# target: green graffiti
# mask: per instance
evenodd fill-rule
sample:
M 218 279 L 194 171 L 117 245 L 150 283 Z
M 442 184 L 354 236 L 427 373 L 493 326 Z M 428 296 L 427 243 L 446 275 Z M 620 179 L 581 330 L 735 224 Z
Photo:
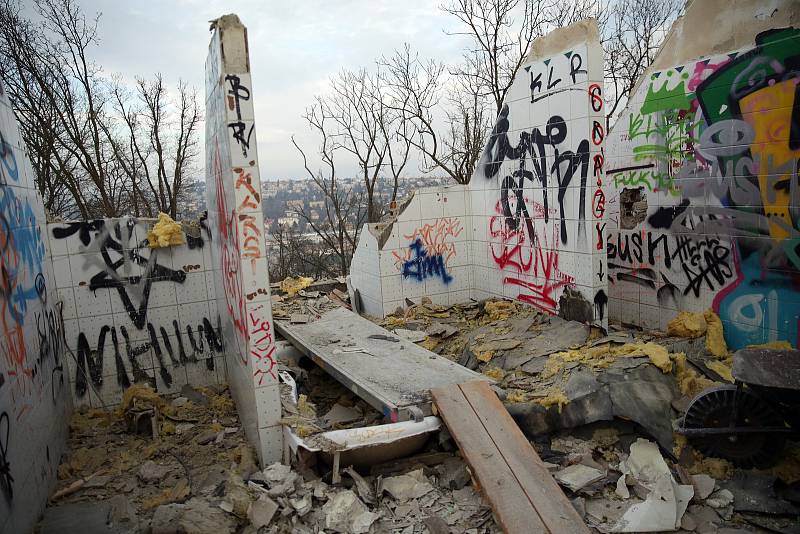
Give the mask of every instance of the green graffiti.
M 652 74 L 651 79 L 645 99 L 641 109 L 641 113 L 646 114 L 655 113 L 661 111 L 689 110 L 691 105 L 692 95 L 686 93 L 685 83 L 689 77 L 689 73 L 680 73 L 680 82 L 673 88 L 669 90 L 667 86 L 673 81 L 670 78 L 674 75 L 679 73 L 675 70 L 669 70 L 664 73 L 658 72 Z M 654 87 L 662 74 L 668 79 L 664 80 L 661 89 L 656 90 Z

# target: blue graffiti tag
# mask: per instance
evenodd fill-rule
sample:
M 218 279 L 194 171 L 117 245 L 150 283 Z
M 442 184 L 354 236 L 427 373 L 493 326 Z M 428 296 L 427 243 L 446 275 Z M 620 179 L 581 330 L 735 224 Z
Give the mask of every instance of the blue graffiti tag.
M 38 274 L 42 273 L 45 254 L 45 245 L 31 205 L 27 198 L 21 199 L 17 197 L 12 187 L 0 187 L 0 268 L 2 272 L 2 279 L 0 283 L 0 301 L 4 300 L 10 316 L 15 322 L 21 324 L 26 314 L 28 301 L 41 298 L 41 288 L 37 290 L 36 279 Z M 43 284 L 43 278 L 38 284 Z
M 439 276 L 445 284 L 449 284 L 454 278 L 447 271 L 442 254 L 430 255 L 424 247 L 421 239 L 417 239 L 408 247 L 414 254 L 413 258 L 404 262 L 403 267 L 402 274 L 404 278 L 412 277 L 418 281 Z

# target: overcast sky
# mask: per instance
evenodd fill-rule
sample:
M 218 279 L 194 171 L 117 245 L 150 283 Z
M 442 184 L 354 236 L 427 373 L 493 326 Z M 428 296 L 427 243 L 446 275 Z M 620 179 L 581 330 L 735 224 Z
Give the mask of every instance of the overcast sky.
M 203 95 L 204 66 L 210 34 L 208 21 L 228 13 L 236 13 L 248 29 L 261 177 L 268 180 L 304 177 L 301 161 L 289 138 L 294 133 L 302 146 L 312 149 L 317 143 L 301 116 L 314 95 L 325 91 L 327 80 L 340 69 L 372 65 L 375 58 L 409 42 L 422 54 L 447 62 L 457 61 L 465 42 L 464 38 L 446 35 L 444 30 L 454 30 L 454 20 L 437 8 L 441 0 L 293 0 L 287 1 L 265 0 L 130 0 L 78 0 L 88 17 L 102 12 L 99 28 L 100 45 L 94 57 L 108 74 L 118 73 L 131 80 L 136 76 L 151 76 L 159 71 L 172 86 L 183 78 Z

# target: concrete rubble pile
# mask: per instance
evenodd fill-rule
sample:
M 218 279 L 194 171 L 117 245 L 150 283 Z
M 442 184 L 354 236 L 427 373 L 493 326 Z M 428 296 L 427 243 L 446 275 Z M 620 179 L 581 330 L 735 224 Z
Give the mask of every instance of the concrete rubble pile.
M 350 533 L 373 532 L 462 532 L 477 533 L 499 532 L 489 509 L 471 483 L 466 465 L 449 444 L 432 443 L 429 451 L 414 457 L 375 466 L 361 474 L 351 467 L 344 467 L 342 484 L 331 485 L 331 470 L 321 464 L 317 472 L 305 467 L 294 468 L 277 463 L 259 470 L 252 448 L 247 444 L 232 401 L 226 389 L 184 387 L 182 393 L 171 399 L 160 397 L 146 385 L 134 385 L 125 395 L 126 402 L 113 412 L 91 409 L 76 412 L 71 422 L 70 451 L 59 467 L 60 484 L 37 530 L 43 534 L 74 531 L 169 534 L 174 533 L 292 532 L 299 533 L 333 532 Z M 158 408 L 157 435 L 133 432 L 126 420 L 126 412 L 135 404 L 139 410 L 145 402 Z M 341 395 L 341 386 L 331 387 L 332 394 Z
M 730 354 L 721 342 L 721 325 L 713 314 L 680 314 L 670 325 L 668 335 L 612 326 L 608 335 L 594 327 L 546 315 L 519 303 L 496 299 L 442 307 L 425 298 L 375 322 L 403 337 L 495 380 L 494 388 L 588 526 L 599 532 L 798 532 L 800 506 L 800 447 L 793 443 L 775 467 L 762 471 L 738 469 L 724 460 L 704 457 L 672 429 L 691 398 L 705 387 L 730 380 Z M 71 423 L 70 452 L 59 468 L 60 485 L 38 529 L 42 533 L 65 531 L 79 516 L 81 529 L 95 524 L 99 532 L 151 532 L 155 534 L 202 532 L 482 533 L 499 531 L 491 512 L 445 429 L 414 456 L 365 467 L 340 466 L 341 482 L 335 483 L 328 457 L 291 466 L 276 463 L 259 470 L 226 388 L 185 388 L 174 398 L 161 397 L 146 385 L 136 384 L 124 393 L 122 405 L 113 412 L 92 409 L 76 412 Z M 283 424 L 305 441 L 329 430 L 357 428 L 386 423 L 382 415 L 314 364 L 304 359 L 280 362 Z M 290 279 L 275 285 L 274 317 L 289 322 L 313 321 L 329 309 L 350 304 L 339 279 L 315 284 L 309 279 Z

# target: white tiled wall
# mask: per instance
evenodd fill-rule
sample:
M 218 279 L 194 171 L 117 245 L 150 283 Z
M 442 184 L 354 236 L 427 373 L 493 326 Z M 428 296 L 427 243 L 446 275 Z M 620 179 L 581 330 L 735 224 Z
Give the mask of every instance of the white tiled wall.
M 381 225 L 365 225 L 351 268 L 351 284 L 359 290 L 366 314 L 379 315 L 390 313 L 406 299 L 417 301 L 424 295 L 441 304 L 464 302 L 470 298 L 507 297 L 522 300 L 550 313 L 559 313 L 559 299 L 567 285 L 580 294 L 591 310 L 587 319 L 602 325 L 607 325 L 605 245 L 605 177 L 601 158 L 606 135 L 602 106 L 602 57 L 596 37 L 587 28 L 585 40 L 578 40 L 557 54 L 528 61 L 519 72 L 504 102 L 505 107 L 469 185 L 420 189 L 392 225 L 390 237 L 381 247 L 376 238 L 382 229 Z M 517 211 L 515 189 L 502 187 L 511 178 L 522 183 L 522 196 L 529 218 Z M 429 267 L 419 276 L 417 265 L 430 266 L 431 257 L 442 253 L 447 276 Z M 413 243 L 420 237 L 426 257 L 421 261 Z M 544 169 L 544 177 L 532 174 L 538 165 Z M 511 218 L 504 216 L 504 201 L 508 202 Z M 534 146 L 527 142 L 533 138 L 542 140 Z M 515 156 L 509 148 L 520 148 Z M 500 145 L 510 147 L 501 153 Z
M 224 353 L 207 339 L 222 341 L 216 309 L 214 287 L 206 284 L 206 273 L 212 269 L 209 234 L 203 233 L 193 248 L 187 244 L 160 249 L 150 249 L 145 236 L 156 220 L 123 218 L 48 224 L 47 229 L 56 275 L 56 288 L 64 303 L 67 345 L 77 359 L 68 358 L 68 383 L 76 404 L 111 407 L 119 403 L 126 385 L 135 382 L 134 367 L 138 366 L 144 374 L 140 375 L 161 393 L 175 393 L 186 383 L 198 386 L 226 382 Z M 97 380 L 93 380 L 90 371 L 93 364 L 98 370 Z M 186 374 L 191 368 L 191 381 Z M 78 373 L 86 373 L 82 380 Z
M 69 276 L 69 269 L 62 263 L 53 268 L 45 221 L 44 205 L 35 187 L 33 170 L 25 153 L 17 124 L 7 96 L 0 85 L 0 229 L 2 285 L 0 292 L 0 532 L 30 532 L 56 482 L 57 468 L 66 444 L 67 424 L 72 406 L 65 374 L 69 359 L 62 342 L 63 326 L 60 310 L 64 301 L 63 314 L 74 317 L 75 310 L 69 294 L 58 290 L 58 281 Z
M 227 15 L 217 21 L 206 64 L 206 177 L 210 227 L 214 236 L 211 265 L 216 293 L 216 309 L 225 339 L 228 376 L 232 392 L 249 441 L 255 445 L 262 465 L 280 460 L 282 453 L 275 336 L 272 318 L 261 198 L 252 85 L 250 76 L 246 29 L 235 15 Z

